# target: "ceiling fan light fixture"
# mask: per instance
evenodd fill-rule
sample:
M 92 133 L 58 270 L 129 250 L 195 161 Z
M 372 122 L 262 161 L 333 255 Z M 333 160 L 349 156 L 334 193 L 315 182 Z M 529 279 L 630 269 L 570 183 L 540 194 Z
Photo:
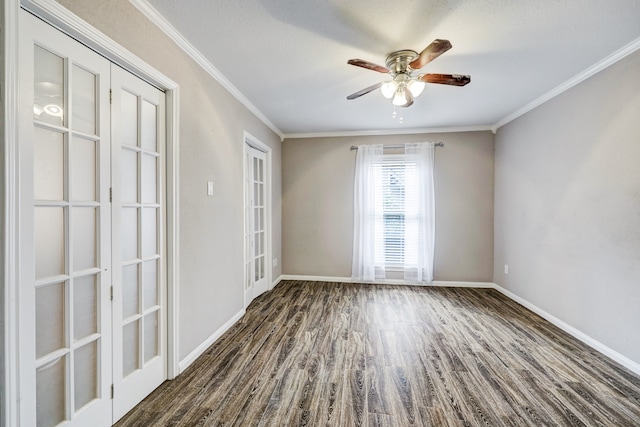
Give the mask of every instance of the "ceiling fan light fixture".
M 381 87 L 381 92 L 384 97 L 388 99 L 389 99 L 393 98 L 396 92 L 397 88 L 397 84 L 393 81 L 386 81 Z
M 420 69 L 453 47 L 447 39 L 436 39 L 419 53 L 409 49 L 394 51 L 387 55 L 386 62 L 386 67 L 360 59 L 351 59 L 346 62 L 349 64 L 378 72 L 387 75 L 390 80 L 380 82 L 347 96 L 347 100 L 352 100 L 380 88 L 384 97 L 391 100 L 394 107 L 410 107 L 416 98 L 421 95 L 425 87 L 425 83 L 434 83 L 455 86 L 464 86 L 470 82 L 470 76 L 454 74 L 435 74 L 431 73 L 415 75 L 413 72 Z

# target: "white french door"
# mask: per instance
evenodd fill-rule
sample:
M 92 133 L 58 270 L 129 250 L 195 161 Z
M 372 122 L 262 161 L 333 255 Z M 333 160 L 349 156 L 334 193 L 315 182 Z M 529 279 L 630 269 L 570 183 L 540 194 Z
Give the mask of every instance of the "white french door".
M 18 278 L 20 426 L 109 426 L 166 378 L 165 306 L 163 228 L 163 187 L 164 111 L 163 94 L 62 33 L 26 12 L 20 11 L 20 122 L 18 147 L 20 207 L 19 223 Z M 119 84 L 112 91 L 119 103 L 110 104 L 112 80 Z M 136 102 L 124 102 L 126 89 Z
M 27 13 L 20 12 L 21 39 L 20 54 L 21 101 L 19 155 L 21 207 L 19 221 L 19 298 L 20 421 L 23 426 L 54 426 L 66 422 L 70 425 L 111 425 L 111 308 L 110 303 L 111 269 L 111 225 L 109 195 L 110 169 L 110 116 L 108 104 L 109 95 L 110 63 Z
M 164 285 L 165 281 L 163 217 L 164 160 L 164 119 L 165 115 L 164 94 L 154 87 L 114 65 L 112 71 L 113 110 L 112 121 L 113 244 L 113 272 L 114 290 L 113 311 L 114 421 L 121 417 L 166 379 L 165 298 Z
M 267 174 L 266 153 L 246 144 L 245 149 L 245 305 L 247 305 L 255 298 L 268 290 L 267 257 L 268 236 L 267 231 Z

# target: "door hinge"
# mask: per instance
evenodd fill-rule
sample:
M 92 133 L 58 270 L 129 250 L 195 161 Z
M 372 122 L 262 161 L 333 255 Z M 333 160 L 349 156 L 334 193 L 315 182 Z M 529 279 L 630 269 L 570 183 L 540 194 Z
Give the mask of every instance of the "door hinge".
M 110 89 L 109 92 L 109 101 L 111 105 L 112 103 L 112 89 Z
M 109 201 L 112 202 L 112 198 L 113 194 L 112 188 L 110 188 L 109 191 Z
M 112 383 L 111 388 L 111 399 L 114 399 L 114 386 Z
M 112 290 L 114 290 L 113 286 L 111 286 L 110 289 L 110 300 L 113 301 L 113 297 L 114 291 Z

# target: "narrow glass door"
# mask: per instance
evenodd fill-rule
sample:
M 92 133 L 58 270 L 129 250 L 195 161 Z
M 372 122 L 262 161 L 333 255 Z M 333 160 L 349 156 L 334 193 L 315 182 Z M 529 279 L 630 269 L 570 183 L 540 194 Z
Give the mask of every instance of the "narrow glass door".
M 113 219 L 114 305 L 114 423 L 166 379 L 165 302 L 164 222 L 164 201 L 162 197 L 164 185 L 164 93 L 113 64 L 112 69 L 113 103 L 112 107 Z
M 110 393 L 111 377 L 111 311 L 109 293 L 111 279 L 110 262 L 110 242 L 109 172 L 110 168 L 109 141 L 109 90 L 110 66 L 108 61 L 29 14 L 21 11 L 21 96 L 28 111 L 22 114 L 20 149 L 22 174 L 21 239 L 20 329 L 21 347 L 21 420 L 24 425 L 55 426 L 63 423 L 67 426 L 110 425 L 111 407 Z
M 267 276 L 267 202 L 266 179 L 267 175 L 266 166 L 266 153 L 247 145 L 245 162 L 245 303 L 247 304 L 268 289 Z

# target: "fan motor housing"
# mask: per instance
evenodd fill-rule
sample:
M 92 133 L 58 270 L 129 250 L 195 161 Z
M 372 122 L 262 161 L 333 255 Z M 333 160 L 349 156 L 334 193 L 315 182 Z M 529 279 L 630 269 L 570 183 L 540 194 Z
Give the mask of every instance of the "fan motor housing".
M 411 50 L 400 50 L 391 53 L 387 56 L 386 61 L 386 65 L 389 70 L 394 74 L 403 73 L 407 73 L 409 70 L 409 64 L 418 57 L 418 52 Z

